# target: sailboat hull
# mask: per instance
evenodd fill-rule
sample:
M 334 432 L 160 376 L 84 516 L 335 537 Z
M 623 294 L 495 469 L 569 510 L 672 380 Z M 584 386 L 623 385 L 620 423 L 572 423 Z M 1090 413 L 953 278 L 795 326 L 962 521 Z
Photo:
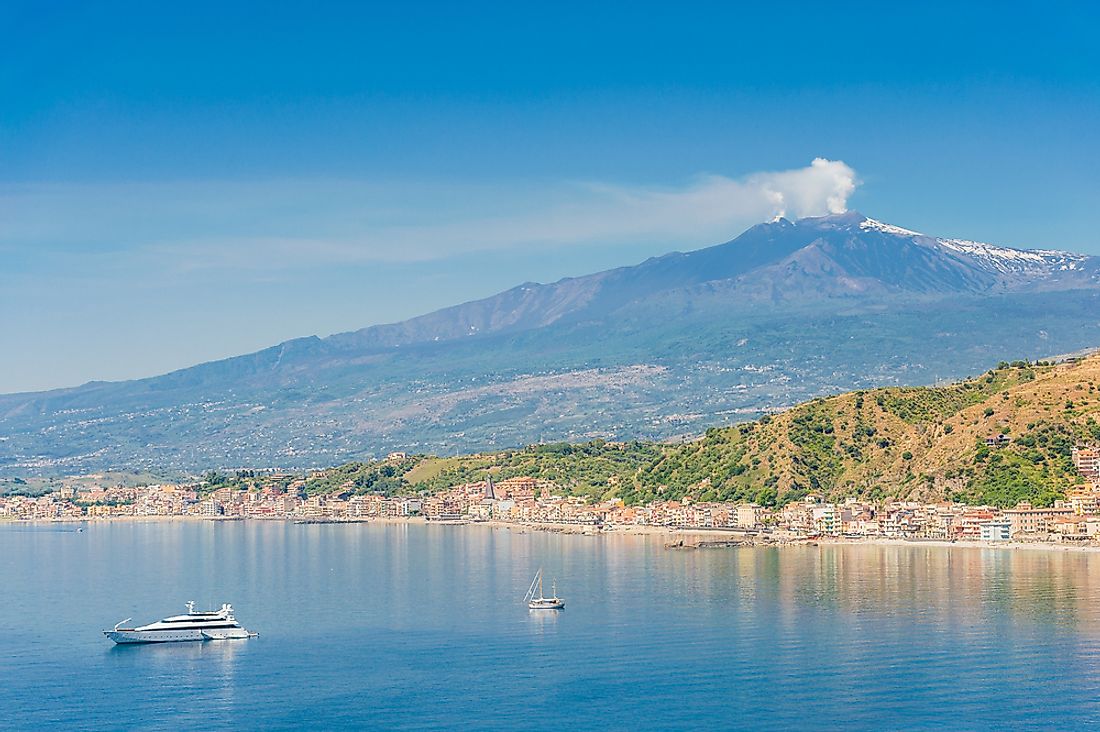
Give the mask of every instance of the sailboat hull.
M 565 608 L 565 600 L 545 598 L 540 600 L 539 599 L 531 600 L 528 604 L 529 609 L 534 610 L 560 610 Z

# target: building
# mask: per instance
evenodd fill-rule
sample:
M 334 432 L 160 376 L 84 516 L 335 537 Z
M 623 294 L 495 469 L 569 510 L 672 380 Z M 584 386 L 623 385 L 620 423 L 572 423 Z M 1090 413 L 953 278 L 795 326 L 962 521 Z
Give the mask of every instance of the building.
M 1100 448 L 1093 446 L 1078 446 L 1073 448 L 1072 453 L 1072 461 L 1079 473 L 1092 483 L 1100 483 Z
M 839 535 L 841 527 L 841 516 L 835 505 L 831 504 L 824 504 L 826 505 L 816 506 L 811 509 L 812 519 L 815 530 L 819 533 L 825 535 Z
M 978 525 L 980 532 L 980 539 L 987 542 L 1000 541 L 1009 541 L 1011 537 L 1011 521 L 1002 519 L 987 521 Z
M 319 518 L 325 516 L 325 510 L 326 500 L 324 496 L 319 495 L 312 496 L 307 499 L 301 504 L 300 509 L 301 515 L 311 518 Z
M 502 480 L 495 484 L 495 491 L 498 498 L 512 498 L 518 501 L 534 499 L 536 491 L 539 487 L 538 482 L 535 478 L 529 477 L 515 477 Z
M 1055 516 L 1051 522 L 1051 532 L 1056 539 L 1061 542 L 1077 542 L 1086 541 L 1090 538 L 1088 534 L 1088 520 L 1086 516 L 1070 514 Z
M 763 509 L 759 506 L 755 504 L 739 504 L 736 509 L 735 523 L 737 528 L 748 529 L 756 528 L 762 521 L 763 513 Z
M 1054 518 L 1062 516 L 1068 516 L 1074 513 L 1073 509 L 1062 501 L 1056 501 L 1054 508 L 1035 508 L 1028 502 L 1021 502 L 1014 509 L 1006 510 L 1004 513 L 1011 523 L 1011 533 L 1013 537 L 1020 535 L 1046 535 L 1052 533 Z
M 1067 492 L 1066 502 L 1073 510 L 1076 515 L 1094 515 L 1100 513 L 1100 497 L 1096 492 L 1085 490 L 1075 490 Z
M 205 517 L 214 517 L 223 515 L 224 511 L 222 504 L 218 502 L 215 498 L 211 497 L 200 504 L 199 509 L 199 515 Z
M 989 540 L 982 537 L 983 525 L 990 522 L 1003 520 L 1008 523 L 1000 513 L 987 507 L 964 508 L 955 527 L 955 537 L 969 540 L 978 539 Z

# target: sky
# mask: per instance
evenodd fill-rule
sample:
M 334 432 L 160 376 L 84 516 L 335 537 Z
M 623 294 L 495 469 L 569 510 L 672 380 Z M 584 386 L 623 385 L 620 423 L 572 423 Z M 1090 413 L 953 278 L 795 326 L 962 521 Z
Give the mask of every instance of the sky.
M 147 376 L 309 335 L 324 335 L 399 320 L 531 281 L 546 282 L 725 241 L 780 212 L 792 217 L 850 208 L 909 229 L 1021 247 L 1058 248 L 1100 254 L 1095 216 L 1100 200 L 1100 45 L 1093 42 L 1100 12 L 1090 3 L 544 3 L 46 3 L 0 3 L 0 345 L 0 394 Z

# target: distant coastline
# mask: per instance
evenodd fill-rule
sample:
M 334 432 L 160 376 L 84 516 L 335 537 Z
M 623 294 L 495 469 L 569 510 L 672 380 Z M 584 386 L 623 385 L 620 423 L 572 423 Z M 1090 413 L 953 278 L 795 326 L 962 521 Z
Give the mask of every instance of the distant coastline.
M 385 524 L 434 526 L 441 529 L 460 530 L 476 527 L 507 530 L 519 533 L 552 533 L 579 536 L 628 536 L 651 537 L 665 540 L 665 548 L 689 550 L 719 548 L 756 547 L 786 547 L 891 546 L 1080 553 L 1100 553 L 1100 544 L 1069 544 L 1035 541 L 1002 541 L 919 539 L 884 537 L 853 538 L 830 536 L 801 537 L 797 536 L 772 536 L 762 537 L 728 529 L 684 528 L 644 525 L 591 526 L 561 523 L 520 523 L 492 520 L 454 523 L 431 521 L 421 516 L 397 517 L 382 517 L 348 520 L 304 520 L 292 517 L 215 518 L 190 515 L 171 515 L 167 516 L 127 516 L 14 520 L 0 520 L 0 526 L 57 525 L 124 523 L 140 523 L 205 522 L 213 524 L 224 523 L 270 523 L 279 522 L 306 525 L 344 526 Z

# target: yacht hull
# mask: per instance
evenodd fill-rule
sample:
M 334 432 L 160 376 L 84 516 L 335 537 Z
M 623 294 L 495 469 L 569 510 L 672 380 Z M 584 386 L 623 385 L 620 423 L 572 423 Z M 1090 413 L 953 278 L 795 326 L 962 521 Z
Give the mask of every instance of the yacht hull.
M 230 629 L 228 630 L 205 630 L 201 631 L 205 640 L 217 641 L 218 640 L 242 640 L 257 636 L 257 633 L 253 633 L 243 629 Z
M 255 634 L 243 629 L 209 630 L 194 629 L 196 630 L 180 630 L 176 631 L 166 630 L 143 631 L 139 630 L 121 630 L 103 631 L 105 636 L 117 644 L 140 644 L 203 641 L 234 640 L 242 640 L 257 636 Z
M 206 640 L 202 630 L 181 630 L 175 631 L 163 630 L 146 631 L 136 630 L 114 630 L 110 631 L 104 631 L 104 635 L 117 644 L 140 644 L 155 643 L 201 641 Z

